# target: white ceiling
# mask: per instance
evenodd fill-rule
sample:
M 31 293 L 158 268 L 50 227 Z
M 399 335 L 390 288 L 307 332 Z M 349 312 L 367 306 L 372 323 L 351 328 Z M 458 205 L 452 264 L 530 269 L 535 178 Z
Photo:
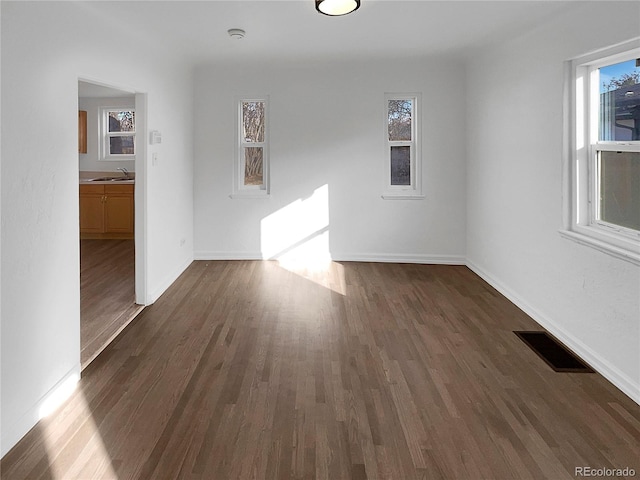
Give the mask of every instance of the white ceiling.
M 134 31 L 148 48 L 172 56 L 176 55 L 193 64 L 224 61 L 313 61 L 323 59 L 364 59 L 398 57 L 418 57 L 436 55 L 462 55 L 479 46 L 506 40 L 547 20 L 577 2 L 531 1 L 431 1 L 363 0 L 359 10 L 343 17 L 328 17 L 315 12 L 314 0 L 273 1 L 269 0 L 201 1 L 172 1 L 106 2 L 85 2 L 82 7 L 102 21 L 120 30 Z M 231 28 L 241 28 L 247 31 L 245 39 L 236 40 L 229 37 L 226 31 Z

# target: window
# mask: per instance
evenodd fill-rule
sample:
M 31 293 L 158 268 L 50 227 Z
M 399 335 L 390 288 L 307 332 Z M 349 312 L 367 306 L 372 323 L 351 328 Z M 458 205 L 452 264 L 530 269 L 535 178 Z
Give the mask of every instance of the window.
M 241 99 L 238 103 L 238 145 L 236 157 L 235 180 L 235 194 L 243 196 L 268 196 L 268 146 L 267 111 L 267 98 L 259 99 Z
M 410 199 L 423 198 L 421 194 L 421 181 L 420 168 L 421 158 L 419 148 L 419 94 L 385 94 L 385 140 L 384 189 L 383 198 L 390 199 Z
M 101 108 L 101 127 L 102 137 L 100 158 L 103 160 L 131 160 L 135 159 L 135 139 L 136 135 L 135 126 L 135 110 L 128 108 Z
M 571 65 L 567 90 L 573 104 L 571 121 L 572 125 L 569 159 L 565 168 L 569 184 L 565 186 L 567 201 L 564 235 L 640 265 L 640 41 L 637 40 L 574 60 Z

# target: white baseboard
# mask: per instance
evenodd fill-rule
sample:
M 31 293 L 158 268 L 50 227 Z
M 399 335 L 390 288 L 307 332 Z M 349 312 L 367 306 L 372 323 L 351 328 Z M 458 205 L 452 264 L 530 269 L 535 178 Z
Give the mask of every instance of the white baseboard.
M 438 264 L 459 265 L 465 265 L 465 257 L 461 255 L 435 255 L 413 254 L 365 254 L 335 253 L 331 252 L 331 260 L 338 261 L 369 262 L 392 263 Z M 265 259 L 261 252 L 226 252 L 204 251 L 197 251 L 194 256 L 195 260 L 261 260 Z
M 209 260 L 213 261 L 216 260 L 264 260 L 262 253 L 258 252 L 233 252 L 207 251 L 196 251 L 194 254 L 194 260 Z
M 146 305 L 150 305 L 156 302 L 158 299 L 176 280 L 189 266 L 193 262 L 193 258 L 188 258 L 179 268 L 169 275 L 162 281 L 158 287 L 148 294 Z
M 50 389 L 31 407 L 17 420 L 8 426 L 5 421 L 2 426 L 2 437 L 0 441 L 0 458 L 4 457 L 19 441 L 22 438 L 42 419 L 41 411 L 48 401 L 57 393 L 70 383 L 75 384 L 80 379 L 81 373 L 80 361 L 71 369 Z M 60 402 L 66 400 L 66 398 L 56 398 Z M 67 398 L 73 392 L 71 390 L 67 392 Z M 68 388 L 63 389 L 68 391 Z
M 634 401 L 640 405 L 640 384 L 622 372 L 601 356 L 561 327 L 557 323 L 524 300 L 522 296 L 506 286 L 499 280 L 482 268 L 468 260 L 465 265 L 487 282 L 549 332 L 566 345 L 593 368 Z
M 466 265 L 465 257 L 461 255 L 447 255 L 403 254 L 364 254 L 342 253 L 332 253 L 332 260 L 337 261 L 368 262 L 391 263 L 433 264 L 458 265 Z

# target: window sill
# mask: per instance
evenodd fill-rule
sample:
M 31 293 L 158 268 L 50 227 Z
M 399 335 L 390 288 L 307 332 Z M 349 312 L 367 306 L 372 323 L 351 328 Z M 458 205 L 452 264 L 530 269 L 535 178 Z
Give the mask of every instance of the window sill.
M 386 200 L 421 200 L 425 199 L 425 195 L 417 194 L 384 194 L 380 197 Z
M 234 199 L 270 199 L 271 195 L 268 193 L 260 193 L 252 192 L 242 193 L 238 192 L 229 195 L 229 198 Z
M 102 157 L 98 158 L 98 161 L 103 162 L 121 162 L 125 161 L 129 162 L 131 161 L 135 161 L 136 158 L 135 155 L 130 155 L 126 156 L 118 157 L 112 156 Z
M 640 266 L 640 247 L 633 245 L 632 241 L 627 242 L 629 246 L 623 246 L 613 245 L 606 241 L 591 235 L 589 227 L 577 227 L 585 231 L 584 233 L 573 230 L 560 230 L 559 232 L 562 237 L 580 244 L 590 247 L 614 257 Z

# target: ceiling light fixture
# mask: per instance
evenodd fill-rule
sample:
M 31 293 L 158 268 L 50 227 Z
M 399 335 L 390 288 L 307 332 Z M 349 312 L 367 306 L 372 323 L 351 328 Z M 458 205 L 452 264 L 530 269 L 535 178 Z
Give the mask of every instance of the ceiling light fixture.
M 231 38 L 239 40 L 240 39 L 244 38 L 245 34 L 245 31 L 241 29 L 236 28 L 228 29 L 228 33 Z
M 317 11 L 328 16 L 338 16 L 345 15 L 354 11 L 360 7 L 360 0 L 315 0 L 315 6 Z

